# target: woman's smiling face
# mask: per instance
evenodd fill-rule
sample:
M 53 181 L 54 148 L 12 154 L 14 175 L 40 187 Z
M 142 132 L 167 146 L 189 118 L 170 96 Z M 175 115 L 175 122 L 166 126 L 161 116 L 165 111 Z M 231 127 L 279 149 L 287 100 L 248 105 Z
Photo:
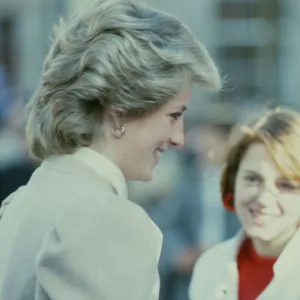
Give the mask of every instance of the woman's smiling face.
M 296 231 L 300 220 L 300 182 L 286 179 L 277 168 L 264 143 L 253 143 L 245 153 L 243 158 L 240 164 L 235 183 L 235 209 L 245 231 L 250 238 L 257 239 L 266 242 L 275 242 L 278 238 L 282 239 L 285 235 L 288 240 L 292 233 Z

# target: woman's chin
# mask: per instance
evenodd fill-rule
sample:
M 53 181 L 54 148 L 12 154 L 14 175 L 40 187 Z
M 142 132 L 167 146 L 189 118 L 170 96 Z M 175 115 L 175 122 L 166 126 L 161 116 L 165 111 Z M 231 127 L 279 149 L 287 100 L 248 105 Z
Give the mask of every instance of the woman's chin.
M 147 170 L 145 169 L 140 172 L 136 172 L 129 174 L 127 174 L 126 179 L 132 181 L 136 181 L 147 182 L 152 180 L 152 174 L 153 170 Z
M 247 234 L 251 239 L 255 239 L 259 240 L 263 242 L 270 242 L 276 238 L 276 234 L 273 232 L 267 229 L 256 228 L 252 228 L 248 230 L 247 229 Z

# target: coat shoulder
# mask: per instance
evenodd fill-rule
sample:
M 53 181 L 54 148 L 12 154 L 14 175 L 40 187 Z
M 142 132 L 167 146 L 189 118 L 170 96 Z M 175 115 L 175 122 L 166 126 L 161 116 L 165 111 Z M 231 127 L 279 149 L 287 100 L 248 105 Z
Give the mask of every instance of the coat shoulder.
M 228 263 L 233 261 L 234 257 L 236 241 L 236 237 L 233 238 L 218 244 L 210 249 L 203 253 L 198 260 L 195 265 L 191 282 L 189 289 L 190 300 L 201 299 L 207 299 L 207 293 L 210 294 L 214 288 L 214 282 L 221 281 L 224 276 L 228 270 Z
M 127 199 L 119 196 L 108 191 L 103 190 L 100 197 L 90 195 L 85 199 L 78 199 L 78 201 L 72 203 L 59 217 L 56 222 L 55 227 L 69 230 L 73 225 L 75 219 L 78 226 L 76 227 L 90 236 L 96 236 L 100 233 L 105 234 L 111 234 L 123 232 L 127 235 L 135 236 L 138 240 L 143 241 L 145 236 L 146 238 L 161 241 L 161 233 L 157 227 L 152 221 L 144 209 Z M 76 234 L 81 234 L 77 232 Z
M 218 269 L 220 263 L 225 262 L 231 260 L 233 256 L 235 251 L 236 237 L 230 239 L 220 243 L 214 246 L 210 249 L 204 252 L 200 257 L 196 263 L 195 267 L 194 272 L 196 272 L 201 269 L 202 270 L 206 268 L 207 267 L 212 270 L 217 269 Z

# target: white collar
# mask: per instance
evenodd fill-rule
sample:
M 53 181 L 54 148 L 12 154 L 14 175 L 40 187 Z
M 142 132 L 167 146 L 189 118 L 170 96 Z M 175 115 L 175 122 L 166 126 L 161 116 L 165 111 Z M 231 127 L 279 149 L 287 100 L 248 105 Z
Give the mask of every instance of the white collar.
M 123 174 L 119 168 L 112 162 L 103 155 L 91 149 L 86 147 L 82 147 L 77 150 L 72 156 L 80 160 L 93 169 L 99 174 L 106 177 L 110 182 L 114 189 L 116 190 L 117 194 L 123 197 L 128 198 L 128 191 L 125 178 Z
M 286 246 L 281 254 L 280 254 L 273 267 L 274 274 L 276 274 L 276 276 L 284 276 L 289 269 L 293 266 L 299 261 L 298 256 L 299 258 L 300 240 L 300 229 L 298 229 L 292 238 Z M 234 259 L 236 263 L 237 261 L 237 256 L 242 243 L 246 239 L 246 235 L 244 231 L 243 230 L 239 230 L 235 237 L 234 244 Z M 299 268 L 300 270 L 300 266 L 299 264 Z
M 283 251 L 278 258 L 275 264 L 274 265 L 274 274 L 282 274 L 279 276 L 284 276 L 289 269 L 293 266 L 294 266 L 298 263 L 299 265 L 299 259 L 300 239 L 300 229 L 298 229 L 295 233 L 292 238 L 286 246 Z

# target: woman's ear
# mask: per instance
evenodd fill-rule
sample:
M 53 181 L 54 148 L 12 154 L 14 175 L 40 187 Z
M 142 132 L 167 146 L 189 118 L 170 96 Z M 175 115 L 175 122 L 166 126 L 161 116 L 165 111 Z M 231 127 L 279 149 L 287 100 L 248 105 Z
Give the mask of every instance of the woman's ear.
M 122 122 L 120 114 L 113 110 L 114 109 L 110 109 L 106 111 L 105 116 L 105 120 L 110 124 L 111 128 L 120 128 L 122 126 Z

